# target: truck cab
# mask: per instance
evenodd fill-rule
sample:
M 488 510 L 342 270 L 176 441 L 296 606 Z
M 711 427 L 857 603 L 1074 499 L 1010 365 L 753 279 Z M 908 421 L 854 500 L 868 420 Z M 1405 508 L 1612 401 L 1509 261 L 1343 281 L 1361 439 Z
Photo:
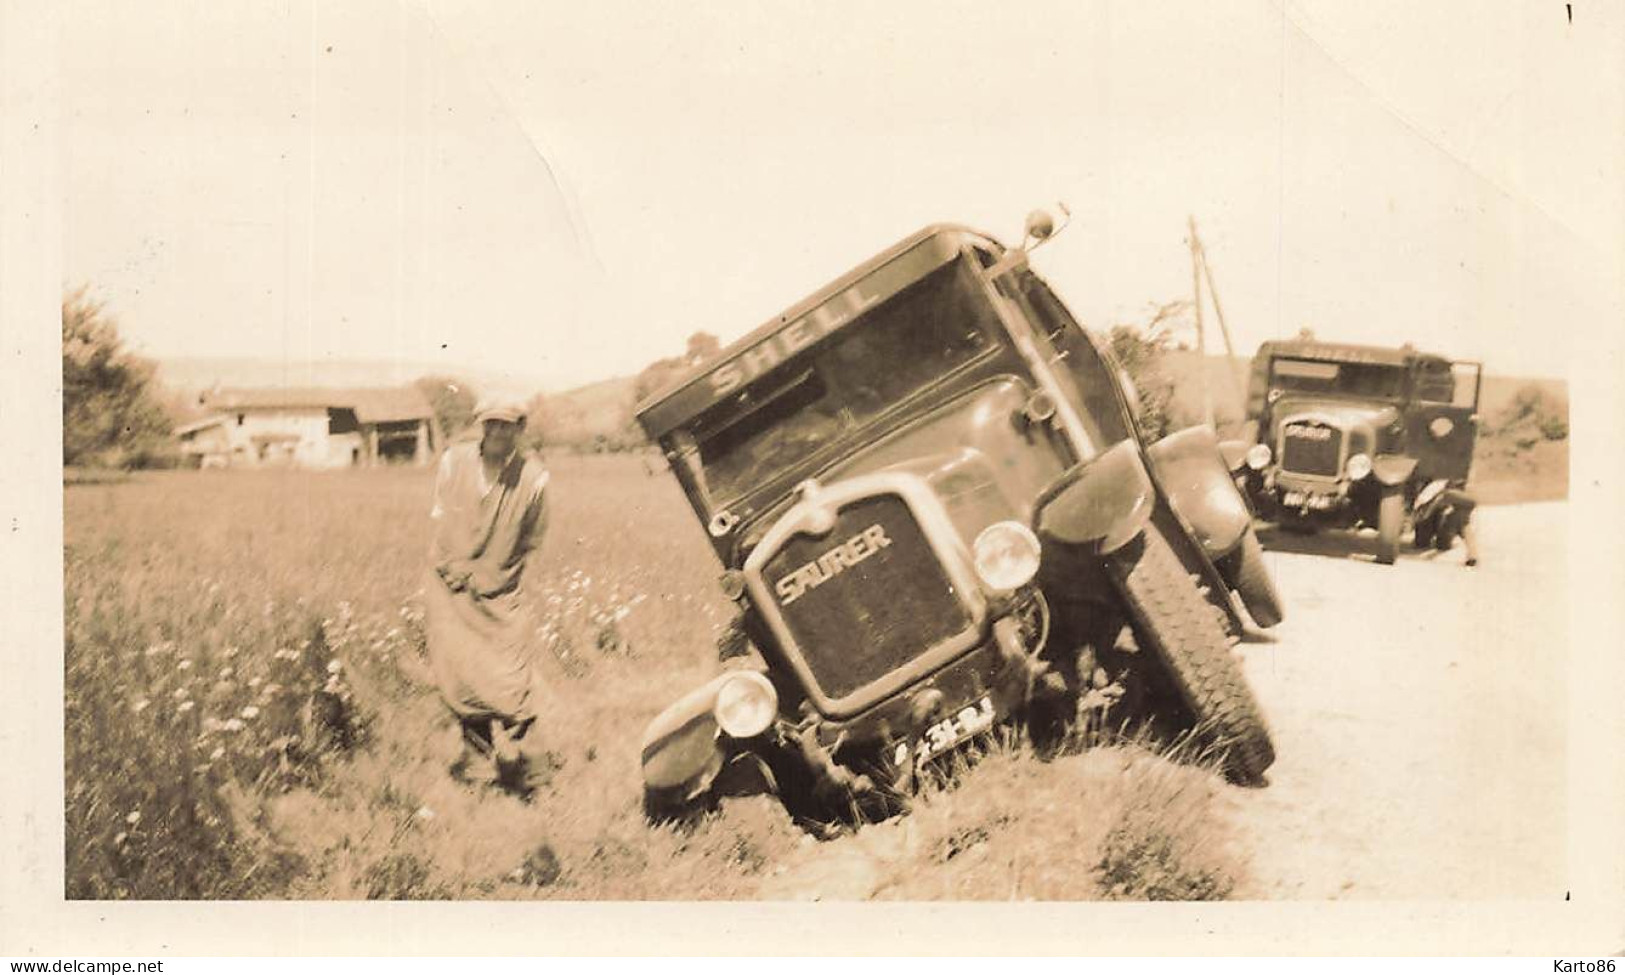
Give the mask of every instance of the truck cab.
M 1394 562 L 1402 527 L 1421 488 L 1435 479 L 1463 487 L 1469 477 L 1477 431 L 1481 373 L 1480 363 L 1454 360 L 1407 346 L 1398 349 L 1300 339 L 1265 343 L 1254 358 L 1249 379 L 1248 414 L 1257 434 L 1237 470 L 1244 490 L 1260 515 L 1299 530 L 1370 527 L 1378 530 L 1378 561 Z

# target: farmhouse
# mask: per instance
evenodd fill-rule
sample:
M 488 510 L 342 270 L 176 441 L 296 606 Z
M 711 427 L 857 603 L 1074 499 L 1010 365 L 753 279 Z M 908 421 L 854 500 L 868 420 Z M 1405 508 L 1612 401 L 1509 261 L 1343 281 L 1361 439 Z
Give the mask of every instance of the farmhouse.
M 221 390 L 204 396 L 202 401 L 211 415 L 176 429 L 181 451 L 198 467 L 268 467 L 337 468 L 391 463 L 427 465 L 441 442 L 431 405 L 417 388 L 409 387 L 374 389 L 281 388 Z

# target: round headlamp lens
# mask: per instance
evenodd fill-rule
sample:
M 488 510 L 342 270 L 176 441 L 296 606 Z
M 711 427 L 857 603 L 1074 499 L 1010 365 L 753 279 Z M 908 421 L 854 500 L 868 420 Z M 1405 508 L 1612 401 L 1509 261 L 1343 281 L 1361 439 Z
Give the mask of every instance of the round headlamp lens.
M 730 569 L 723 572 L 718 580 L 719 587 L 726 598 L 732 601 L 738 601 L 744 593 L 746 585 L 744 574 L 738 570 Z
M 1349 457 L 1345 469 L 1348 476 L 1354 480 L 1361 480 L 1370 474 L 1372 469 L 1372 462 L 1370 457 L 1363 453 L 1358 453 Z
M 760 734 L 772 725 L 777 710 L 777 695 L 771 683 L 762 675 L 753 671 L 743 671 L 733 675 L 719 688 L 713 711 L 714 716 L 723 732 L 734 738 L 748 738 Z
M 975 540 L 973 551 L 976 571 L 986 585 L 995 591 L 1011 591 L 1029 582 L 1036 575 L 1040 559 L 1040 544 L 1033 532 L 1020 522 L 1004 521 L 993 524 L 982 531 Z
M 1439 416 L 1431 421 L 1428 428 L 1431 434 L 1437 439 L 1442 439 L 1450 435 L 1454 429 L 1454 423 L 1449 417 Z
M 1269 445 L 1262 443 L 1258 443 L 1250 447 L 1246 454 L 1245 459 L 1247 466 L 1254 470 L 1262 470 L 1271 460 L 1271 451 Z

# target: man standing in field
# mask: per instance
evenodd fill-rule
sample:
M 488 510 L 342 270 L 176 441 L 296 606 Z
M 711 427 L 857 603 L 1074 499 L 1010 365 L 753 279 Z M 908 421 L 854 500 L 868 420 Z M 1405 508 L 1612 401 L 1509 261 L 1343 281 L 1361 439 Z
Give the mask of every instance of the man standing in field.
M 539 680 L 535 631 L 522 580 L 527 557 L 540 545 L 546 526 L 546 487 L 550 476 L 539 459 L 518 445 L 527 418 L 523 406 L 509 404 L 485 407 L 475 416 L 480 438 L 453 443 L 439 463 L 431 517 L 435 522 L 429 579 L 425 583 L 428 653 L 431 667 L 445 703 L 461 721 L 464 751 L 451 770 L 459 778 L 487 778 L 473 767 L 482 763 L 497 783 L 525 794 L 540 752 L 535 724 L 543 690 Z

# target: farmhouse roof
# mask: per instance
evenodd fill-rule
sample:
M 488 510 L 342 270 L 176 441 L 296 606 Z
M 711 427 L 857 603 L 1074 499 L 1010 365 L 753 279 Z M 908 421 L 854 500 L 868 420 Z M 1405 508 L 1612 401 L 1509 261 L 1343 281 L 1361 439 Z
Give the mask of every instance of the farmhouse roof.
M 218 415 L 213 415 L 174 427 L 174 436 L 184 436 L 188 434 L 201 431 L 224 423 L 224 418 Z
M 426 419 L 433 417 L 433 409 L 420 390 L 413 386 L 380 388 L 355 388 L 287 387 L 222 390 L 210 398 L 210 405 L 215 409 L 226 412 L 249 409 L 331 408 L 354 410 L 360 423 L 372 423 Z

